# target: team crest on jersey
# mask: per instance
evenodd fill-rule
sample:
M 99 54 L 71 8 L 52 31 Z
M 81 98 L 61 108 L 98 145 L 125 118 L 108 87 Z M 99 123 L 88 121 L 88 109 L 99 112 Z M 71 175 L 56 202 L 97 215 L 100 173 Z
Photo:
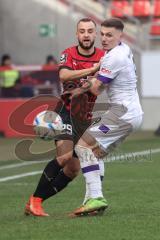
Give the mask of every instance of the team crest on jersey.
M 67 54 L 65 53 L 63 54 L 62 54 L 60 58 L 60 62 L 61 64 L 66 62 L 67 60 Z

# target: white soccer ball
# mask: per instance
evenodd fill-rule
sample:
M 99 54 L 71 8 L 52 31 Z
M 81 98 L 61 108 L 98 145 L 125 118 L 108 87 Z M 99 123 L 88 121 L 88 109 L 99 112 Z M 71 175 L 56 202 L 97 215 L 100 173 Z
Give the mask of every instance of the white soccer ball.
M 35 118 L 33 122 L 34 129 L 37 135 L 42 138 L 46 140 L 54 139 L 55 137 L 56 136 L 60 134 L 63 129 L 63 122 L 61 117 L 60 116 L 60 115 L 53 111 L 49 111 L 47 110 L 39 113 Z

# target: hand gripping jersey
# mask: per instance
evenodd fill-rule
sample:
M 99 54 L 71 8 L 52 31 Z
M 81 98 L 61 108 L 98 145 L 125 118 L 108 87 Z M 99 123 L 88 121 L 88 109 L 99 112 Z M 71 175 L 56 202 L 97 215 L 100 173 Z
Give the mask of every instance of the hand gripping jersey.
M 59 69 L 66 68 L 66 69 L 77 70 L 93 67 L 96 62 L 97 64 L 104 55 L 104 51 L 98 48 L 95 48 L 93 54 L 89 55 L 84 55 L 80 54 L 78 50 L 78 46 L 73 46 L 63 51 L 60 60 Z M 64 102 L 67 109 L 70 110 L 71 108 L 72 107 L 72 113 L 73 115 L 79 113 L 84 117 L 86 113 L 87 117 L 88 116 L 90 115 L 88 113 L 92 111 L 96 97 L 89 92 L 87 92 L 77 97 L 76 101 L 72 102 L 72 106 L 71 105 L 71 102 L 69 98 L 69 95 L 62 95 L 62 98 Z M 70 90 L 80 87 L 82 83 L 82 79 L 76 79 L 71 81 L 69 80 L 63 83 L 63 90 L 64 92 Z

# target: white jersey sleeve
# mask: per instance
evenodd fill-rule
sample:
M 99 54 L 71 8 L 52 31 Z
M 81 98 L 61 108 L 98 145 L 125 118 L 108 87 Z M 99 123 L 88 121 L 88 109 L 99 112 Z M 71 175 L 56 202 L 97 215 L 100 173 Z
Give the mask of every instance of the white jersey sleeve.
M 118 73 L 125 67 L 125 62 L 122 56 L 118 56 L 116 52 L 115 51 L 111 51 L 111 52 L 105 54 L 105 55 L 102 61 L 100 68 L 99 75 L 98 73 L 97 79 L 103 82 L 104 83 L 110 83 L 113 79 L 117 77 Z

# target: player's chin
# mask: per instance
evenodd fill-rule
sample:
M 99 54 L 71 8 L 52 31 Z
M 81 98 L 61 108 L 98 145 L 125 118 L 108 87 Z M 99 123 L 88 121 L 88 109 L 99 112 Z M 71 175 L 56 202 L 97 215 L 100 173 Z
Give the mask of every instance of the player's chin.
M 105 50 L 105 51 L 109 50 L 109 46 L 106 44 L 102 44 L 103 50 Z
M 85 43 L 84 45 L 83 43 L 83 49 L 86 49 L 87 50 L 91 48 L 92 47 L 91 43 L 87 44 L 89 43 Z

